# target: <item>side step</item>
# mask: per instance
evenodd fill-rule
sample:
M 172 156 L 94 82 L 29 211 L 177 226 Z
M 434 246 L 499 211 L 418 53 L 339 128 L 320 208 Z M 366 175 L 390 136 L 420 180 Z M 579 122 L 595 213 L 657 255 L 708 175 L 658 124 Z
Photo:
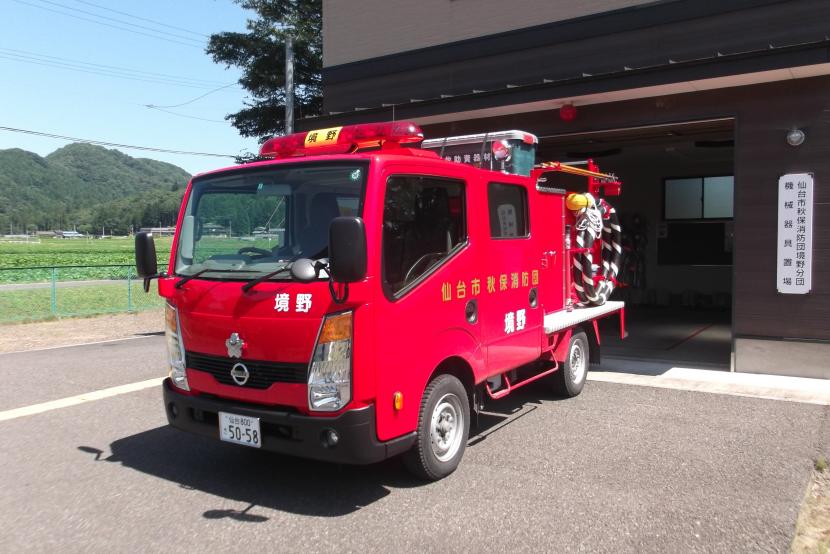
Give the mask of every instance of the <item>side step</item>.
M 576 308 L 571 311 L 563 310 L 546 314 L 544 317 L 544 332 L 549 335 L 556 332 L 561 331 L 587 321 L 606 316 L 616 312 L 620 312 L 623 318 L 625 304 L 621 301 L 608 301 L 600 306 L 596 306 L 580 308 Z
M 500 375 L 505 384 L 505 386 L 496 391 L 492 391 L 489 382 L 486 382 L 486 389 L 489 397 L 495 400 L 505 397 L 513 391 L 539 379 L 540 379 L 553 373 L 559 369 L 559 365 L 554 361 L 554 366 L 553 367 L 542 372 L 531 376 L 514 384 L 511 384 L 508 375 L 511 372 L 506 372 Z

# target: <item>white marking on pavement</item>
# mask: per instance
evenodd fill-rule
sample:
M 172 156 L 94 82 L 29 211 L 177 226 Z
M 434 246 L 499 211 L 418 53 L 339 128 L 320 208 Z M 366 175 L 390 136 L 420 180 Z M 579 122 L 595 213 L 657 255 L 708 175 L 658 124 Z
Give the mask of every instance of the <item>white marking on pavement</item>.
M 160 385 L 165 378 L 160 377 L 138 382 L 103 389 L 61 399 L 8 410 L 0 412 L 0 421 L 4 421 L 37 414 L 57 409 L 69 407 L 92 401 L 99 400 L 119 395 L 138 391 Z
M 603 371 L 589 371 L 588 379 L 593 381 L 712 393 L 824 405 L 830 405 L 830 380 L 806 378 L 777 375 L 744 373 L 682 367 L 644 362 L 624 362 L 618 359 L 609 359 L 602 364 Z
M 69 348 L 100 344 L 123 341 L 151 338 L 162 336 L 164 334 L 157 334 L 153 334 L 128 337 L 89 342 L 55 346 L 6 352 L 0 352 L 0 356 L 10 354 L 17 354 L 24 353 L 45 351 L 65 348 Z

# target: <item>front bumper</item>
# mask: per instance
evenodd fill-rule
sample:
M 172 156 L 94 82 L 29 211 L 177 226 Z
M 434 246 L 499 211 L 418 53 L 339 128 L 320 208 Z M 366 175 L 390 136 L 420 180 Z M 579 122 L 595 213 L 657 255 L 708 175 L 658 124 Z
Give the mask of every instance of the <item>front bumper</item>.
M 163 385 L 164 403 L 168 421 L 175 428 L 215 439 L 219 438 L 218 411 L 259 418 L 262 437 L 262 449 L 295 456 L 348 464 L 371 464 L 402 453 L 411 448 L 415 440 L 414 432 L 383 443 L 377 439 L 374 406 L 347 411 L 337 417 L 320 417 L 308 416 L 251 405 L 211 398 L 181 394 L 166 378 Z M 324 433 L 333 429 L 340 436 L 336 446 L 327 446 L 323 439 Z

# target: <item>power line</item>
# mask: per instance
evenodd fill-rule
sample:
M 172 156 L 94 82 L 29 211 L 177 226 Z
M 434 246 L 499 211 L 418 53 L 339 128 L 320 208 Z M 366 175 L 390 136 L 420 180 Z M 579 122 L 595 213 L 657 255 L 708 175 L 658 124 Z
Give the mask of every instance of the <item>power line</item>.
M 49 0 L 37 0 L 37 1 L 64 9 L 69 10 L 105 20 L 142 29 L 148 30 L 155 33 L 168 35 L 179 39 L 192 41 L 198 43 L 203 43 L 204 41 L 190 37 L 173 33 L 134 23 L 102 15 Z
M 173 105 L 167 105 L 159 106 L 151 104 L 145 104 L 146 107 L 151 108 L 176 108 L 191 104 L 209 95 L 224 89 L 228 88 L 237 84 L 238 83 L 232 83 L 212 90 L 188 101 L 179 104 Z
M 122 75 L 117 74 L 100 70 L 70 67 L 64 64 L 60 64 L 56 62 L 52 62 L 45 60 L 29 60 L 7 55 L 0 52 L 0 59 L 6 59 L 12 61 L 44 66 L 75 71 L 90 74 L 109 77 L 113 77 L 137 81 L 196 89 L 200 89 L 205 90 L 205 86 L 187 83 L 180 83 L 169 80 L 153 79 Z
M 77 2 L 122 15 L 136 19 L 156 24 L 157 25 L 193 34 L 202 37 L 209 38 L 209 35 L 183 28 L 150 19 L 120 11 L 84 0 L 74 0 Z
M 24 0 L 12 0 L 15 2 L 62 15 L 116 29 L 165 41 L 195 48 L 201 48 L 201 46 L 193 43 L 188 43 L 146 33 L 123 27 L 71 14 L 43 6 L 31 3 Z
M 177 81 L 190 82 L 203 85 L 207 88 L 209 86 L 221 85 L 220 82 L 210 80 L 187 77 L 176 75 L 154 72 L 95 63 L 43 54 L 22 50 L 0 47 L 0 53 L 4 52 L 8 55 L 34 59 L 40 61 L 46 61 L 57 60 L 53 63 L 62 62 L 82 66 L 91 66 L 94 68 L 101 68 L 106 71 L 115 71 L 121 73 L 144 75 L 154 78 L 158 77 Z
M 226 123 L 225 121 L 206 118 L 184 114 L 179 113 L 167 110 L 156 106 L 150 105 L 145 105 L 145 107 L 172 115 L 184 118 L 199 120 L 208 122 L 221 123 Z
M 210 157 L 232 158 L 236 158 L 236 156 L 224 154 L 184 151 L 142 146 L 129 145 L 104 141 L 71 137 L 60 135 L 24 129 L 0 126 L 0 130 L 58 139 L 81 143 L 137 150 L 184 155 L 190 155 Z
M 109 77 L 113 77 L 137 81 L 159 84 L 170 85 L 188 88 L 205 90 L 204 89 L 209 88 L 203 84 L 191 82 L 181 82 L 171 79 L 158 77 L 124 74 L 91 67 L 75 66 L 63 63 L 42 59 L 17 55 L 4 52 L 0 49 L 0 59 L 6 59 L 12 61 L 69 70 L 84 73 Z

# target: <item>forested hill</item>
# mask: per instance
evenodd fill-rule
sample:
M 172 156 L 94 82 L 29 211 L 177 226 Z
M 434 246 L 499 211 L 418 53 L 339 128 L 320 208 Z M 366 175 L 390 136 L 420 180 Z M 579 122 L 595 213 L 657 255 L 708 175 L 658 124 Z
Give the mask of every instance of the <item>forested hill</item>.
M 133 226 L 173 225 L 184 190 L 190 175 L 175 165 L 148 159 L 134 158 L 118 151 L 87 144 L 72 144 L 59 149 L 45 157 L 19 149 L 0 150 L 0 232 L 8 232 L 11 223 L 15 233 L 36 228 L 43 230 L 72 229 L 74 225 L 79 231 L 100 233 L 103 226 L 107 233 L 126 233 Z

